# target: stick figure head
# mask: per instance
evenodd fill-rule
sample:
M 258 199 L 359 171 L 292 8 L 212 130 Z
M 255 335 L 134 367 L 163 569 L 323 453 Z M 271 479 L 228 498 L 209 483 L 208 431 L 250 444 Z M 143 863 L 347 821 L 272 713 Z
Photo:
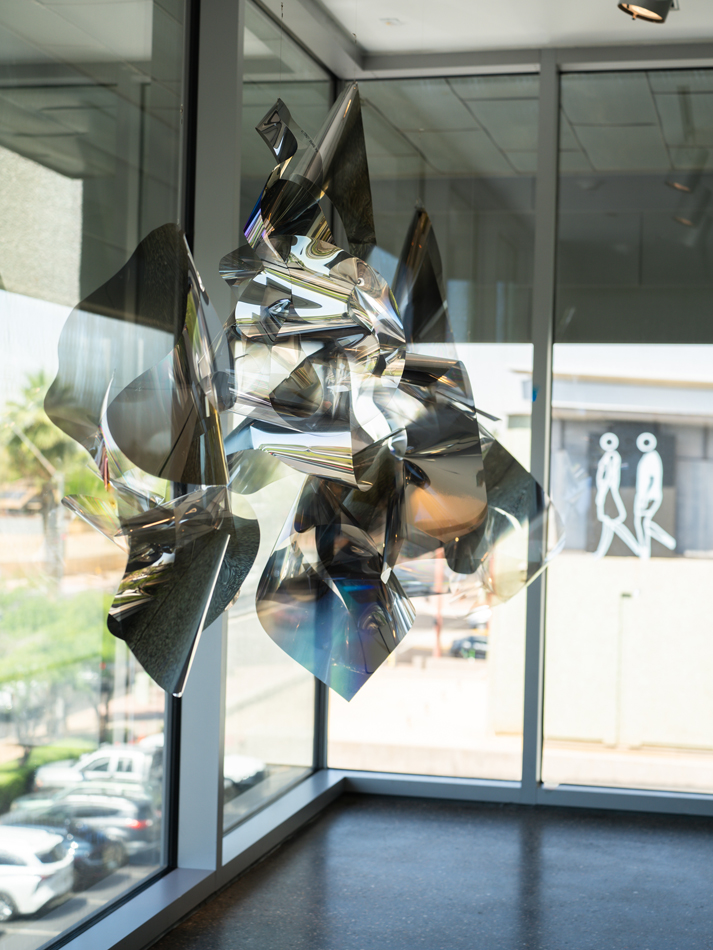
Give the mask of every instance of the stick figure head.
M 637 437 L 636 444 L 637 448 L 643 453 L 653 451 L 657 445 L 657 439 L 652 433 L 644 432 Z
M 614 433 L 608 432 L 602 435 L 599 442 L 601 448 L 606 451 L 612 451 L 618 448 L 619 444 L 619 439 Z

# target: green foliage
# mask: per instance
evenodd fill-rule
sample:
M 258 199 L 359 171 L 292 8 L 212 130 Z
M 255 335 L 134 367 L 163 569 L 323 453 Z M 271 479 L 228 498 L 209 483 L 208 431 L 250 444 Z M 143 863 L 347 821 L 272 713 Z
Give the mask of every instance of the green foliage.
M 60 736 L 65 732 L 64 711 L 83 697 L 85 707 L 97 709 L 99 680 L 104 645 L 104 593 L 100 590 L 90 590 L 63 597 L 56 587 L 37 589 L 24 586 L 0 592 L 3 631 L 0 640 L 0 687 L 11 699 L 12 716 L 18 743 L 29 749 L 50 738 Z
M 34 773 L 40 767 L 56 761 L 71 760 L 76 760 L 83 754 L 94 751 L 97 747 L 96 743 L 75 739 L 69 739 L 46 745 L 37 746 L 31 750 L 26 766 Z
M 21 479 L 44 483 L 50 478 L 50 473 L 24 439 L 28 440 L 48 463 L 64 475 L 65 492 L 69 494 L 96 493 L 102 486 L 93 467 L 89 454 L 51 422 L 44 411 L 44 399 L 50 383 L 44 371 L 29 375 L 20 401 L 8 401 L 3 419 L 5 432 L 3 457 L 0 461 L 1 478 L 5 481 Z
M 80 741 L 69 740 L 38 747 L 32 749 L 26 761 L 19 759 L 0 765 L 0 814 L 8 811 L 13 801 L 20 796 L 29 792 L 31 788 L 31 781 L 35 771 L 40 767 L 49 763 L 69 759 L 77 759 L 81 755 L 94 749 L 96 745 Z
M 26 767 L 19 765 L 19 760 L 15 763 L 10 763 L 14 766 L 11 770 L 4 767 L 0 771 L 0 814 L 8 811 L 13 801 L 28 791 L 32 771 Z
M 18 680 L 27 680 L 38 676 L 65 679 L 67 666 L 100 657 L 104 651 L 105 607 L 105 594 L 99 590 L 88 590 L 69 596 L 62 596 L 56 590 L 22 587 L 0 592 L 3 634 L 0 644 L 0 685 Z

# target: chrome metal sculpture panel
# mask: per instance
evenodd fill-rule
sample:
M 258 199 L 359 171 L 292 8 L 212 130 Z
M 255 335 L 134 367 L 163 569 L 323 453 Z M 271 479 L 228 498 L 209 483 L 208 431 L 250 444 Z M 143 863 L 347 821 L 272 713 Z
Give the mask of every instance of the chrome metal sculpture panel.
M 280 99 L 256 129 L 278 161 L 245 227 L 246 243 L 222 258 L 219 271 L 237 295 L 235 310 L 223 324 L 210 303 L 181 232 L 169 224 L 147 236 L 123 270 L 73 311 L 60 342 L 60 370 L 45 403 L 50 418 L 92 453 L 101 482 L 97 497 L 68 497 L 64 504 L 127 550 L 128 562 L 107 621 L 112 634 L 123 638 L 159 686 L 180 695 L 202 630 L 235 599 L 257 556 L 260 533 L 248 496 L 278 477 L 283 464 L 305 474 L 304 482 L 259 580 L 256 598 L 257 615 L 266 632 L 284 651 L 349 700 L 403 639 L 415 618 L 412 598 L 435 593 L 433 563 L 444 560 L 443 595 L 457 598 L 464 611 L 506 600 L 535 578 L 562 542 L 559 520 L 542 488 L 482 426 L 465 368 L 457 359 L 424 354 L 422 343 L 452 343 L 441 264 L 430 218 L 417 208 L 391 288 L 366 261 L 376 242 L 357 84 L 345 90 L 314 141 L 300 129 Z M 118 346 L 87 383 L 71 338 L 72 324 L 81 321 L 93 349 L 106 351 L 106 320 L 153 326 L 173 342 L 161 360 L 136 376 Z M 349 250 L 337 246 L 321 205 L 327 197 L 341 222 Z

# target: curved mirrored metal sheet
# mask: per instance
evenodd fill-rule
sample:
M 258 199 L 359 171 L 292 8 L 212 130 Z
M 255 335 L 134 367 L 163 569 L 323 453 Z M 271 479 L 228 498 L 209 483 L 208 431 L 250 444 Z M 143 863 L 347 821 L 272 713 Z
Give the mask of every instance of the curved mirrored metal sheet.
M 442 264 L 430 217 L 423 207 L 417 207 L 409 228 L 393 280 L 393 293 L 398 306 L 408 344 L 431 343 L 435 342 L 449 344 L 455 353 L 454 338 L 449 318 Z
M 129 557 L 123 578 L 109 611 L 108 626 L 111 632 L 125 641 L 144 668 L 162 688 L 176 695 L 182 692 L 201 632 L 234 600 L 255 559 L 259 544 L 259 530 L 254 516 L 244 500 L 239 501 L 240 516 L 232 513 L 230 494 L 226 489 L 213 487 L 188 494 L 169 506 L 157 506 L 124 521 L 121 528 L 129 543 Z
M 152 232 L 142 240 L 128 262 L 109 280 L 77 305 L 69 316 L 60 335 L 58 373 L 45 398 L 45 409 L 50 419 L 69 436 L 92 451 L 107 390 L 112 386 L 115 393 L 169 353 L 185 321 L 191 267 L 184 237 L 177 225 L 166 224 Z
M 294 126 L 289 112 L 279 100 L 257 127 L 259 132 L 276 155 L 283 163 L 279 170 L 280 181 L 294 187 L 277 187 L 269 182 L 261 200 L 262 219 L 284 234 L 287 222 L 294 222 L 291 233 L 307 234 L 312 226 L 304 227 L 309 215 L 316 215 L 315 203 L 324 195 L 328 196 L 341 218 L 352 255 L 366 257 L 369 249 L 376 243 L 371 193 L 358 87 L 357 83 L 349 83 L 332 108 L 314 142 L 305 135 L 300 141 L 292 130 Z
M 361 528 L 342 505 L 329 482 L 310 478 L 306 483 L 262 575 L 257 594 L 258 616 L 265 630 L 282 649 L 346 699 L 350 699 L 403 639 L 414 619 L 413 609 L 394 574 L 384 577 L 381 554 L 368 533 Z
M 423 353 L 431 343 L 452 343 L 440 258 L 430 219 L 420 207 L 412 221 L 394 283 L 398 305 L 386 281 L 356 253 L 374 245 L 373 218 L 357 86 L 349 85 L 314 141 L 304 134 L 280 100 L 257 128 L 278 161 L 245 228 L 247 242 L 221 259 L 219 271 L 238 297 L 234 312 L 223 322 L 210 304 L 181 234 L 169 226 L 148 236 L 126 267 L 72 315 L 97 331 L 87 339 L 109 355 L 88 385 L 81 383 L 80 359 L 63 336 L 59 373 L 46 402 L 52 418 L 91 451 L 104 489 L 94 497 L 73 496 L 64 503 L 97 530 L 128 549 L 127 568 L 109 613 L 109 630 L 126 641 L 147 672 L 168 691 L 181 693 L 201 631 L 235 598 L 257 555 L 260 533 L 245 497 L 297 470 L 307 477 L 260 579 L 255 602 L 260 623 L 283 650 L 349 700 L 404 638 L 414 619 L 410 596 L 447 595 L 467 612 L 480 605 L 492 606 L 516 594 L 542 570 L 561 542 L 561 524 L 541 487 L 481 425 L 464 365 L 457 360 Z M 156 359 L 128 359 L 98 320 L 162 335 Z M 351 251 L 336 246 L 319 203 L 327 194 L 343 218 Z M 172 482 L 193 489 L 171 501 Z

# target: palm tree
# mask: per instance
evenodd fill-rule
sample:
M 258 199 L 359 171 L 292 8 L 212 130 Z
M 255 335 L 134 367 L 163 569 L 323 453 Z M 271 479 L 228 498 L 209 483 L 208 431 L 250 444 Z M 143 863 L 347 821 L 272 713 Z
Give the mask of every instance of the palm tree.
M 7 475 L 9 481 L 21 480 L 35 485 L 40 495 L 47 560 L 47 573 L 58 581 L 63 573 L 62 498 L 64 494 L 65 473 L 76 472 L 81 466 L 83 454 L 77 445 L 49 420 L 44 410 L 44 397 L 49 386 L 44 370 L 36 373 L 29 375 L 20 401 L 8 401 L 2 421 Z

